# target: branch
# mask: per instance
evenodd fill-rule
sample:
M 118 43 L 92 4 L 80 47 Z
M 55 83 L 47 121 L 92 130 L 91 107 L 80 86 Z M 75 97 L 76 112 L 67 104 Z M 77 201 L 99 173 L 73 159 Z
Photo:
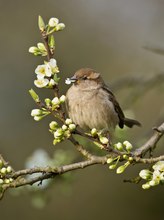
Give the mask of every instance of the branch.
M 71 164 L 57 167 L 45 167 L 47 168 L 38 167 L 30 169 L 26 169 L 15 172 L 11 175 L 12 178 L 16 178 L 12 183 L 3 185 L 2 191 L 0 195 L 0 199 L 2 199 L 6 190 L 9 188 L 15 188 L 27 185 L 32 185 L 37 182 L 41 182 L 46 179 L 53 178 L 64 173 L 75 170 L 80 169 L 96 164 L 106 164 L 107 160 L 107 156 L 92 156 L 92 159 Z M 37 173 L 42 173 L 41 175 L 28 179 L 23 178 L 20 176 L 27 175 L 35 174 Z
M 138 157 L 144 156 L 149 150 L 151 150 L 156 147 L 156 145 L 161 138 L 164 134 L 164 121 L 159 127 L 154 129 L 155 130 L 153 135 L 150 138 L 144 145 L 137 149 L 133 152 L 132 153 L 133 156 Z

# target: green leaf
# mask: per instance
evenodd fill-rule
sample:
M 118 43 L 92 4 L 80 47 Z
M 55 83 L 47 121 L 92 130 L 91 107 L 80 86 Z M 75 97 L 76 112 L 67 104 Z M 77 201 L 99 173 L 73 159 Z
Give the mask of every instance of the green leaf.
M 55 73 L 53 78 L 56 83 L 58 83 L 60 79 L 61 78 L 57 77 L 57 73 L 56 75 Z
M 48 43 L 50 47 L 50 48 L 54 48 L 55 46 L 55 40 L 53 35 L 50 35 L 49 38 L 49 42 Z
M 31 96 L 35 102 L 40 102 L 39 96 L 37 94 L 33 89 L 30 89 L 29 92 Z
M 46 27 L 43 19 L 39 14 L 38 20 L 38 24 L 40 31 L 44 31 Z

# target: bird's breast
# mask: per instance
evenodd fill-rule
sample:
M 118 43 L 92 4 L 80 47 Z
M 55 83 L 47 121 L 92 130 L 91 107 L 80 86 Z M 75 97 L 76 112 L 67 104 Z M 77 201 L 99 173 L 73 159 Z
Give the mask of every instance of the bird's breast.
M 84 90 L 76 88 L 76 86 L 72 86 L 68 91 L 66 96 L 67 98 L 66 103 L 68 111 L 69 116 L 73 121 L 75 124 L 79 125 L 82 129 L 86 130 L 90 129 L 95 128 L 99 130 L 106 129 L 111 130 L 109 129 L 114 129 L 116 125 L 118 122 L 118 118 L 117 114 L 114 109 L 113 103 L 109 100 L 107 92 L 102 89 L 103 88 L 91 89 L 84 89 Z

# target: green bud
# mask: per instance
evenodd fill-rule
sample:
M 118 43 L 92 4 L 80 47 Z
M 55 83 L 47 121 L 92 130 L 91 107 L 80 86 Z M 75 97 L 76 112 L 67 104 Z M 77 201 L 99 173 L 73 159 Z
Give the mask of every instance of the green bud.
M 6 173 L 11 173 L 12 171 L 12 167 L 11 166 L 7 166 L 6 171 L 8 172 Z
M 112 163 L 114 160 L 114 158 L 108 158 L 107 161 L 108 164 Z
M 115 169 L 116 168 L 116 164 L 113 164 L 109 166 L 109 169 Z
M 37 121 L 39 121 L 43 119 L 44 118 L 44 114 L 43 116 L 34 116 L 34 120 Z
M 51 106 L 51 100 L 48 98 L 46 98 L 45 101 L 46 106 L 49 106 L 47 107 Z
M 52 104 L 55 105 L 59 105 L 60 103 L 59 98 L 58 97 L 54 97 L 52 101 Z
M 91 131 L 91 135 L 94 136 L 98 135 L 97 134 L 97 129 L 95 128 L 94 127 Z
M 124 144 L 127 151 L 131 151 L 132 147 L 132 144 L 128 141 L 124 141 L 123 144 Z
M 159 184 L 161 182 L 158 180 L 153 180 L 149 181 L 149 183 L 150 186 L 155 186 Z
M 65 24 L 64 23 L 60 23 L 56 26 L 55 31 L 61 31 L 65 28 Z
M 72 120 L 69 118 L 68 117 L 65 121 L 66 125 L 72 124 Z
M 0 179 L 0 184 L 1 186 L 4 182 L 3 179 Z
M 129 156 L 125 154 L 123 155 L 123 159 L 128 160 L 129 158 Z
M 52 121 L 49 125 L 50 129 L 55 130 L 58 128 L 58 123 L 56 121 Z
M 46 27 L 42 17 L 39 15 L 38 20 L 38 24 L 40 31 L 44 32 L 42 31 L 44 31 Z
M 133 161 L 133 157 L 129 157 L 128 159 L 131 163 Z
M 42 110 L 38 109 L 33 109 L 31 112 L 31 116 L 34 117 L 35 116 L 39 116 L 43 114 Z
M 38 52 L 38 48 L 35 46 L 33 46 L 29 48 L 29 53 L 33 53 L 33 54 Z
M 146 183 L 142 185 L 142 188 L 145 189 L 149 189 L 151 186 L 150 187 L 149 183 Z
M 5 179 L 4 182 L 5 184 L 9 184 L 10 182 L 10 180 L 9 179 Z
M 13 182 L 13 178 L 9 178 L 10 183 Z
M 65 131 L 69 128 L 64 124 L 63 126 L 62 124 L 62 130 Z
M 76 129 L 76 125 L 74 124 L 69 124 L 69 128 L 72 132 L 73 131 Z
M 40 102 L 40 101 L 39 97 L 33 89 L 30 89 L 29 92 L 31 96 L 35 102 Z
M 125 164 L 117 168 L 117 169 L 116 173 L 119 174 L 123 172 L 124 172 L 124 171 L 130 164 L 130 162 L 128 160 Z
M 144 169 L 145 170 L 141 170 L 139 174 L 139 175 L 142 179 L 149 180 L 152 176 L 152 172 L 150 170 Z
M 58 139 L 60 137 L 63 135 L 63 130 L 60 128 L 58 129 L 54 132 L 54 137 Z
M 67 138 L 69 138 L 71 135 L 70 131 L 68 130 L 67 129 L 64 133 L 64 136 Z
M 64 103 L 66 99 L 65 95 L 62 95 L 59 100 L 60 100 L 60 103 Z
M 48 24 L 50 27 L 54 27 L 59 23 L 59 19 L 57 18 L 52 17 L 51 19 L 50 17 Z
M 108 144 L 109 142 L 108 138 L 100 136 L 100 138 L 99 139 L 102 144 Z
M 117 174 L 121 174 L 123 172 L 125 172 L 123 171 L 127 168 L 123 165 L 119 167 L 118 167 L 116 171 Z
M 54 139 L 53 141 L 53 145 L 55 145 L 60 142 L 62 141 L 59 139 Z
M 45 45 L 42 43 L 37 43 L 38 49 L 42 51 L 46 51 Z
M 118 142 L 118 143 L 113 146 L 118 150 L 121 151 L 123 150 L 123 146 L 122 143 Z
M 2 174 L 6 174 L 7 171 L 5 167 L 3 167 L 2 169 L 1 167 L 0 173 Z
M 50 35 L 49 38 L 49 46 L 50 48 L 54 48 L 55 46 L 55 40 L 53 35 Z

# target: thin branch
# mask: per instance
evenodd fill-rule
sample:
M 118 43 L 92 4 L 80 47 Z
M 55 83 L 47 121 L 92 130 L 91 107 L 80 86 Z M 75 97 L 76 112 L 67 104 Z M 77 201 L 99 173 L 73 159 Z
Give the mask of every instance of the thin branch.
M 136 157 L 134 158 L 137 163 L 152 164 L 157 162 L 160 161 L 164 160 L 164 155 L 160 155 L 162 156 L 151 158 L 144 158 Z
M 159 127 L 155 129 L 154 133 L 150 138 L 144 145 L 137 149 L 133 152 L 132 153 L 133 156 L 138 157 L 144 156 L 149 150 L 153 149 L 164 134 L 164 121 Z
M 71 164 L 57 167 L 53 168 L 49 167 L 44 168 L 38 167 L 30 169 L 21 170 L 14 173 L 13 174 L 11 177 L 16 178 L 12 183 L 3 185 L 2 191 L 0 195 L 0 199 L 2 199 L 5 192 L 8 188 L 15 188 L 20 187 L 26 185 L 32 185 L 37 182 L 41 182 L 46 179 L 53 178 L 58 175 L 60 175 L 67 172 L 79 169 L 82 169 L 89 166 L 96 164 L 106 164 L 107 160 L 107 156 L 99 156 L 101 157 L 96 156 L 92 156 L 92 159 Z M 30 178 L 24 179 L 26 178 L 17 178 L 20 177 L 23 175 L 33 174 L 35 173 L 43 173 L 43 174 L 36 177 Z
M 41 33 L 44 43 L 45 47 L 47 51 L 47 55 L 48 61 L 53 57 L 53 54 L 50 49 L 48 42 L 48 34 L 47 36 L 46 31 L 41 31 Z

